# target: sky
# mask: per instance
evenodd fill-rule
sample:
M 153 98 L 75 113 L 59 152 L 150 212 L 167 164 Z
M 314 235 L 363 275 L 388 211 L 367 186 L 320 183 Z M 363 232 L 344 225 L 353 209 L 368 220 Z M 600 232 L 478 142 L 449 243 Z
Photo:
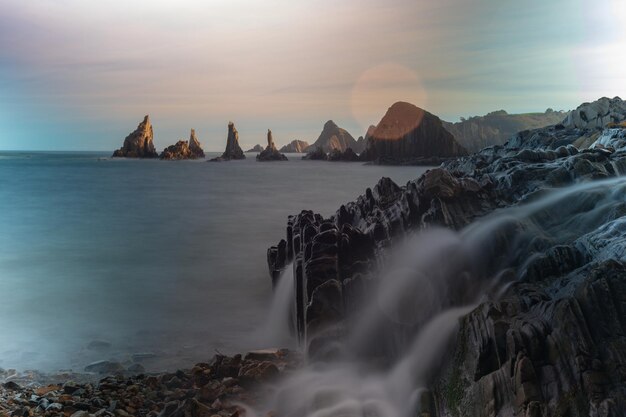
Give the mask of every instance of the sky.
M 312 143 L 330 118 L 357 138 L 378 121 L 395 101 L 408 101 L 450 121 L 503 108 L 511 113 L 569 109 L 604 96 L 626 98 L 626 26 L 626 3 L 622 0 L 597 0 L 593 5 L 577 0 L 479 0 L 151 0 L 0 0 L 0 150 L 89 150 L 110 151 L 121 146 L 124 137 L 136 127 L 146 113 L 151 115 L 157 150 L 188 136 L 193 127 L 206 150 L 223 151 L 229 120 L 235 122 L 243 148 L 264 142 L 269 127 L 278 146 L 297 138 Z

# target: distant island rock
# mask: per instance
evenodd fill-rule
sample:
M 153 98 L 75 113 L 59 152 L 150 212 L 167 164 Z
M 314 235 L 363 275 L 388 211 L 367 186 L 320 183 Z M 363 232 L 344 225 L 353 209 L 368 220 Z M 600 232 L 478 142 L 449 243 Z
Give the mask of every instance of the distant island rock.
M 155 149 L 153 142 L 153 129 L 148 115 L 146 115 L 143 120 L 138 126 L 136 130 L 129 134 L 125 139 L 123 145 L 120 149 L 114 151 L 112 157 L 143 158 L 156 158 L 159 156 Z
M 354 149 L 358 146 L 356 141 L 346 130 L 339 127 L 331 120 L 328 120 L 325 124 L 321 133 L 317 140 L 303 151 L 308 152 L 316 151 L 320 147 L 326 154 L 334 149 L 338 149 L 343 152 L 348 148 Z
M 280 147 L 280 152 L 285 153 L 304 153 L 306 148 L 310 147 L 309 146 L 308 142 L 299 140 L 293 140 L 293 141 L 286 145 L 281 148 Z
M 453 123 L 442 121 L 443 125 L 455 138 L 460 145 L 470 152 L 476 152 L 488 146 L 501 145 L 505 143 L 510 137 L 520 131 L 539 128 L 556 124 L 562 121 L 565 116 L 564 112 L 548 109 L 543 113 L 510 114 L 503 110 L 491 112 L 483 116 L 475 116 Z
M 259 143 L 252 148 L 246 151 L 247 152 L 262 152 L 264 149 Z
M 263 162 L 268 161 L 286 161 L 288 160 L 286 156 L 278 151 L 273 140 L 272 133 L 268 128 L 267 137 L 267 146 L 261 153 L 257 155 L 256 159 Z
M 217 161 L 215 162 L 223 161 L 245 159 L 244 153 L 239 144 L 239 140 L 238 133 L 235 127 L 233 122 L 229 122 L 228 127 L 228 135 L 227 139 L 226 148 L 223 154 L 219 157 L 211 159 L 210 161 Z
M 467 151 L 454 139 L 453 135 L 444 128 L 441 120 L 436 116 L 412 104 L 404 102 L 397 102 L 390 107 L 375 129 L 368 141 L 366 149 L 361 156 L 361 160 L 384 164 L 428 164 L 439 163 L 444 159 L 467 155 Z
M 167 160 L 176 160 L 193 159 L 204 158 L 205 155 L 200 143 L 196 137 L 194 129 L 191 129 L 191 132 L 189 141 L 180 140 L 175 144 L 167 147 L 160 155 L 160 159 Z

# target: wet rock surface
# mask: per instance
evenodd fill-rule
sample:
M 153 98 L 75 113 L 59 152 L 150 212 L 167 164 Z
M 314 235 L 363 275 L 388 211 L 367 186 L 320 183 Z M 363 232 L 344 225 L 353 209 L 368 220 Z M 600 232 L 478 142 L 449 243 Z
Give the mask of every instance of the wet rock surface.
M 20 374 L 14 371 L 0 371 L 0 416 L 72 416 L 76 417 L 105 416 L 202 417 L 218 416 L 225 417 L 244 416 L 246 411 L 240 404 L 254 405 L 262 398 L 262 386 L 272 382 L 296 368 L 301 360 L 295 352 L 277 349 L 269 349 L 231 357 L 217 354 L 207 363 L 199 363 L 189 370 L 181 370 L 169 373 L 130 375 L 108 369 L 103 378 L 92 374 L 61 374 L 53 375 L 30 372 Z
M 591 221 L 577 223 L 578 214 L 595 207 L 597 199 L 573 198 L 566 206 L 536 221 L 546 230 L 568 224 L 570 232 L 558 240 L 542 237 L 534 241 L 536 256 L 511 263 L 511 270 L 518 278 L 497 301 L 485 302 L 464 318 L 448 364 L 429 385 L 429 416 L 624 416 L 626 412 L 626 240 L 625 226 L 626 204 L 619 197 Z M 333 216 L 326 218 L 311 211 L 304 211 L 288 218 L 285 238 L 268 250 L 269 271 L 274 283 L 286 267 L 293 268 L 294 290 L 293 310 L 296 334 L 312 356 L 322 353 L 342 334 L 342 325 L 359 300 L 359 294 L 373 284 L 368 271 L 375 270 L 377 261 L 392 242 L 410 231 L 433 225 L 459 230 L 478 218 L 500 209 L 534 201 L 548 189 L 612 178 L 626 173 L 626 153 L 599 148 L 579 149 L 571 145 L 574 131 L 569 132 L 565 146 L 554 144 L 544 148 L 515 147 L 511 144 L 487 148 L 477 154 L 452 160 L 401 187 L 385 177 L 355 201 L 343 205 Z M 553 125 L 551 132 L 568 130 Z
M 114 152 L 112 156 L 115 157 L 140 158 L 156 158 L 159 156 L 155 149 L 153 142 L 154 137 L 153 133 L 153 129 L 148 115 L 146 115 L 143 120 L 138 126 L 136 130 L 129 134 L 125 139 L 122 147 Z

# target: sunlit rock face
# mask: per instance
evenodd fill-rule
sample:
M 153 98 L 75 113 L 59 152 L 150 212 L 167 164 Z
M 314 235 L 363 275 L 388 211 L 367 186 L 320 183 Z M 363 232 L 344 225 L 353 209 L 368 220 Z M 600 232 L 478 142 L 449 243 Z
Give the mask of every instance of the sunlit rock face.
M 203 149 L 200 142 L 198 140 L 194 129 L 191 129 L 189 143 L 189 148 L 192 155 L 196 158 L 204 158 L 205 156 Z
M 287 157 L 278 151 L 273 140 L 272 133 L 268 128 L 267 139 L 267 147 L 256 157 L 257 161 L 287 161 Z
M 226 148 L 224 152 L 220 157 L 211 159 L 211 161 L 223 161 L 232 160 L 245 159 L 244 153 L 239 144 L 239 138 L 238 133 L 235 127 L 233 122 L 229 122 L 228 127 L 228 134 L 227 139 Z
M 354 148 L 358 146 L 356 141 L 345 129 L 338 127 L 332 120 L 328 120 L 325 124 L 321 133 L 317 140 L 311 145 L 305 149 L 305 152 L 309 153 L 317 150 L 317 148 L 321 148 L 325 154 L 334 149 L 338 149 L 343 152 L 348 148 Z
M 310 147 L 309 146 L 308 142 L 299 140 L 293 140 L 293 141 L 286 145 L 281 148 L 280 151 L 282 153 L 304 153 L 306 148 Z
M 155 149 L 153 142 L 153 129 L 148 115 L 146 115 L 143 120 L 138 126 L 136 130 L 129 134 L 125 139 L 122 147 L 114 152 L 112 156 L 115 157 L 142 158 L 155 158 L 159 156 Z
M 466 151 L 443 126 L 439 118 L 426 111 L 406 102 L 397 102 L 389 108 L 387 112 L 378 124 L 367 143 L 365 151 L 360 156 L 365 161 L 375 161 L 379 163 L 414 163 L 425 162 L 434 158 L 448 158 L 466 155 Z
M 611 99 L 603 97 L 591 103 L 584 103 L 569 113 L 562 123 L 567 128 L 580 128 L 584 129 L 593 128 L 605 128 L 611 123 L 618 123 L 626 119 L 626 102 L 618 97 Z
M 178 160 L 191 159 L 204 158 L 204 152 L 195 134 L 194 129 L 191 129 L 190 137 L 189 141 L 180 140 L 175 144 L 167 147 L 160 155 L 160 159 L 171 160 Z
M 313 359 L 348 349 L 354 355 L 364 348 L 369 354 L 381 354 L 389 361 L 405 333 L 425 319 L 422 313 L 478 300 L 478 306 L 461 317 L 459 331 L 444 363 L 421 383 L 421 412 L 433 416 L 623 416 L 626 409 L 625 371 L 626 365 L 626 252 L 625 224 L 626 154 L 599 148 L 580 150 L 571 145 L 548 149 L 492 147 L 473 155 L 452 160 L 402 187 L 384 178 L 375 187 L 328 218 L 307 210 L 288 218 L 286 238 L 267 251 L 271 278 L 276 281 L 285 268 L 292 268 L 293 292 L 292 307 L 295 331 Z M 415 276 L 422 285 L 413 292 L 423 303 L 391 304 L 418 313 L 412 320 L 390 321 L 380 336 L 363 339 L 364 343 L 347 344 L 337 350 L 338 341 L 350 338 L 356 324 L 363 322 L 363 299 L 368 307 L 383 306 L 379 295 L 389 288 L 373 272 L 385 265 L 389 248 L 412 232 L 435 226 L 444 226 L 448 233 L 430 235 L 427 243 L 404 256 L 404 260 L 420 259 L 422 270 Z M 432 283 L 441 283 L 441 272 L 452 268 L 445 295 L 431 302 Z M 461 243 L 457 250 L 430 251 L 445 236 Z M 477 298 L 474 292 L 493 281 L 493 290 Z M 377 296 L 368 296 L 375 287 Z

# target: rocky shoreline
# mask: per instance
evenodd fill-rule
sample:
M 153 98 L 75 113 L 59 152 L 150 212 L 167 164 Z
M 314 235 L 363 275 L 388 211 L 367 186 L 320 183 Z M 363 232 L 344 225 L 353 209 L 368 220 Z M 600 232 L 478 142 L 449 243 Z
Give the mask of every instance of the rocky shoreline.
M 36 372 L 19 373 L 12 370 L 0 370 L 0 417 L 55 416 L 88 417 L 92 416 L 211 417 L 236 417 L 246 415 L 244 405 L 253 407 L 259 405 L 264 396 L 265 385 L 287 375 L 299 366 L 301 358 L 297 352 L 280 349 L 269 349 L 249 352 L 245 355 L 225 356 L 217 353 L 209 362 L 196 364 L 193 368 L 174 372 L 146 374 L 112 373 L 69 373 L 47 374 Z
M 547 190 L 575 184 L 589 184 L 588 190 L 564 196 L 561 206 L 540 211 L 534 218 L 516 220 L 504 229 L 493 229 L 493 241 L 481 255 L 491 264 L 520 239 L 515 234 L 526 229 L 532 239 L 507 262 L 497 278 L 509 280 L 502 295 L 483 302 L 463 318 L 447 364 L 432 376 L 422 396 L 421 415 L 433 417 L 456 416 L 626 416 L 626 239 L 622 231 L 626 202 L 613 196 L 610 179 L 626 174 L 626 152 L 622 149 L 624 132 L 597 132 L 596 127 L 558 126 L 517 134 L 507 145 L 487 148 L 478 153 L 449 161 L 401 187 L 386 177 L 358 199 L 340 207 L 329 219 L 308 210 L 289 217 L 285 238 L 268 250 L 268 267 L 274 284 L 286 268 L 292 268 L 294 280 L 293 319 L 298 337 L 310 356 L 325 358 L 348 331 L 353 315 L 359 315 L 359 300 L 374 284 L 371 272 L 377 269 L 389 245 L 409 233 L 434 226 L 460 231 L 475 220 L 501 210 L 541 199 Z M 570 144 L 589 135 L 608 138 L 601 145 L 582 150 Z

